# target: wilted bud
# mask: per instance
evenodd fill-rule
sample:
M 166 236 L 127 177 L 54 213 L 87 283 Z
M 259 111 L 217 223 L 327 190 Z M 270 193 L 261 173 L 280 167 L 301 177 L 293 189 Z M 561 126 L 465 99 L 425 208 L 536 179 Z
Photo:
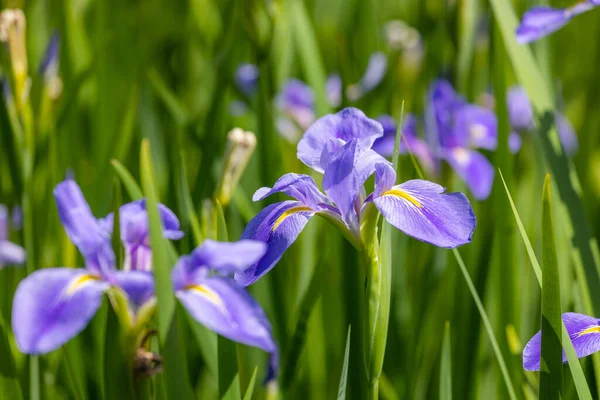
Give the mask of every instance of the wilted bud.
M 28 79 L 28 69 L 25 34 L 26 34 L 26 20 L 23 11 L 19 9 L 8 9 L 0 12 L 0 41 L 8 43 L 8 46 L 14 75 L 16 90 L 16 95 L 19 103 L 23 102 L 27 97 L 29 88 Z
M 251 132 L 242 130 L 241 128 L 235 128 L 228 133 L 227 143 L 227 147 L 224 159 L 220 182 L 216 196 L 217 200 L 223 205 L 228 204 L 242 174 L 255 149 L 256 143 L 256 136 Z

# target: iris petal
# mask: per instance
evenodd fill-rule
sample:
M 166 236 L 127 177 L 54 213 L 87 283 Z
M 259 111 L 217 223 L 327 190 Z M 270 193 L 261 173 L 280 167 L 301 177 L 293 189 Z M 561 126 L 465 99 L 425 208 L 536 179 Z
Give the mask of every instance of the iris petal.
M 36 271 L 23 280 L 18 287 L 13 301 L 12 324 L 17 344 L 22 352 L 28 354 L 43 354 L 55 350 L 82 331 L 88 324 L 102 303 L 102 295 L 110 285 L 95 275 L 91 275 L 83 270 L 64 268 L 51 268 Z
M 410 236 L 422 241 L 430 243 L 440 247 L 451 248 L 470 242 L 476 223 L 475 216 L 468 200 L 463 193 L 444 193 L 445 189 L 441 186 L 425 180 L 412 180 L 391 188 L 373 200 L 379 210 L 389 223 Z
M 257 190 L 253 197 L 253 201 L 258 201 L 276 193 L 282 192 L 307 205 L 317 211 L 320 203 L 330 203 L 327 198 L 318 188 L 313 178 L 307 175 L 290 173 L 284 175 L 274 184 L 273 188 L 264 187 Z
M 315 212 L 301 202 L 293 201 L 286 201 L 273 204 L 265 208 L 250 221 L 242 234 L 241 238 L 261 241 L 267 244 L 266 254 L 256 263 L 246 270 L 235 274 L 235 280 L 239 285 L 247 286 L 253 283 L 272 269 L 281 258 L 285 252 L 297 238 Z
M 594 7 L 594 3 L 588 2 L 581 2 L 570 8 L 566 9 L 559 9 L 546 6 L 537 6 L 530 9 L 524 14 L 520 24 L 517 28 L 516 33 L 516 40 L 520 43 L 530 43 L 550 34 L 560 29 L 575 16 L 587 11 Z
M 19 265 L 24 263 L 26 258 L 25 252 L 24 248 L 18 245 L 8 241 L 4 240 L 0 240 L 0 269 L 3 264 L 14 264 Z
M 265 254 L 267 247 L 264 242 L 253 240 L 241 240 L 237 242 L 219 242 L 207 239 L 198 247 L 193 252 L 194 262 L 197 267 L 205 266 L 212 270 L 221 274 L 228 274 L 238 272 L 242 272 L 259 261 Z M 278 229 L 274 226 L 273 230 Z
M 476 148 L 481 148 L 489 150 L 495 150 L 497 146 L 497 119 L 495 114 L 490 110 L 480 106 L 470 104 L 462 107 L 456 112 L 454 124 L 454 135 L 457 140 L 458 145 L 465 147 L 470 146 Z
M 154 279 L 151 273 L 143 271 L 117 271 L 114 276 L 116 285 L 118 285 L 127 295 L 131 309 L 134 313 L 145 303 L 154 297 Z
M 568 332 L 576 352 L 578 358 L 586 357 L 600 350 L 600 321 L 599 319 L 576 313 L 563 313 L 562 319 Z M 523 367 L 527 370 L 536 371 L 540 369 L 541 347 L 541 331 L 538 331 L 526 345 L 523 352 Z M 563 349 L 563 363 L 567 362 L 566 354 Z
M 485 200 L 489 195 L 493 185 L 495 171 L 491 163 L 480 153 L 476 151 L 458 147 L 456 148 L 448 149 L 442 152 L 442 156 L 450 165 L 454 170 L 465 182 L 471 191 L 474 197 L 479 200 Z

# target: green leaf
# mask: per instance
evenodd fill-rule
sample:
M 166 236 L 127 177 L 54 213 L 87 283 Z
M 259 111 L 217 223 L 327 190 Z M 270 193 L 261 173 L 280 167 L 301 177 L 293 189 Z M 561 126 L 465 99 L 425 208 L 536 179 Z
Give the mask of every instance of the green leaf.
M 0 311 L 0 354 L 2 354 L 2 362 L 0 362 L 0 400 L 19 400 L 23 398 L 21 389 L 14 361 L 8 339 L 8 331 L 1 310 Z
M 338 392 L 337 399 L 342 400 L 346 399 L 346 389 L 347 385 L 348 369 L 350 352 L 351 330 L 351 326 L 348 326 L 347 337 L 345 349 L 344 358 Z
M 227 400 L 239 400 L 241 397 L 237 360 L 237 351 L 236 344 L 230 340 L 219 335 L 217 335 L 218 351 L 218 376 L 219 398 Z
M 453 253 L 458 263 L 465 280 L 478 309 L 480 315 L 484 326 L 487 332 L 489 338 L 507 388 L 510 399 L 515 400 L 517 399 L 512 381 L 511 380 L 505 361 L 499 346 L 491 324 L 481 300 L 471 279 L 467 269 L 457 249 L 453 249 Z
M 554 225 L 551 206 L 550 174 L 547 174 L 544 182 L 542 206 L 542 245 L 543 249 L 542 266 L 542 331 L 541 354 L 540 385 L 540 397 L 546 399 L 559 399 L 562 391 L 562 349 L 560 337 L 561 321 L 560 282 L 554 232 Z
M 158 198 L 151 160 L 149 140 L 142 140 L 140 160 L 141 164 L 140 169 L 142 173 L 142 185 L 146 199 L 151 241 L 153 270 L 155 278 L 155 288 L 157 300 L 157 310 L 160 346 L 164 359 L 167 397 L 177 399 L 188 399 L 194 397 L 188 380 L 185 358 L 185 354 L 179 334 L 179 325 L 176 316 L 176 304 L 170 276 L 171 268 L 174 262 L 173 258 L 169 255 L 169 248 L 167 240 L 163 237 L 161 221 L 158 209 Z
M 445 325 L 443 341 L 440 374 L 440 400 L 452 400 L 452 373 L 451 350 L 451 340 L 450 323 L 447 321 Z
M 144 196 L 141 189 L 136 181 L 128 170 L 117 160 L 113 159 L 111 163 L 117 174 L 120 178 L 128 193 L 129 197 L 133 200 L 138 200 L 143 198 Z
M 189 189 L 187 178 L 187 173 L 183 150 L 180 154 L 181 163 L 180 164 L 180 187 L 181 195 L 187 217 L 189 221 L 194 239 L 195 244 L 198 245 L 204 240 L 199 221 Z
M 207 366 L 214 378 L 218 379 L 218 352 L 217 335 L 206 327 L 198 322 L 188 314 L 188 321 L 199 347 L 200 351 Z
M 254 390 L 256 379 L 258 368 L 259 367 L 255 367 L 249 383 L 244 396 L 242 400 L 251 400 Z

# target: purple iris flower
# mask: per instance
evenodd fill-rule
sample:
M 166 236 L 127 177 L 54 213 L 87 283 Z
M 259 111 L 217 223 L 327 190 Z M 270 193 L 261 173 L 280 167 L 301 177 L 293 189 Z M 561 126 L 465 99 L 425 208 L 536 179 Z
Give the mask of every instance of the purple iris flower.
M 258 87 L 259 71 L 258 67 L 253 64 L 246 63 L 239 65 L 236 71 L 234 79 L 237 86 L 246 96 L 251 96 L 256 93 Z
M 431 152 L 427 143 L 418 136 L 417 129 L 417 119 L 412 113 L 404 117 L 402 129 L 402 137 L 398 151 L 400 155 L 410 152 L 415 155 L 426 169 L 431 171 L 434 167 L 434 162 Z M 388 158 L 393 155 L 395 144 L 397 127 L 397 123 L 394 118 L 388 115 L 381 115 L 375 119 L 383 126 L 383 136 L 374 142 L 372 149 L 381 155 Z
M 547 6 L 536 6 L 529 10 L 524 14 L 520 24 L 517 28 L 516 33 L 516 40 L 520 43 L 530 43 L 548 35 L 558 30 L 568 23 L 574 17 L 590 10 L 596 6 L 600 5 L 600 0 L 588 0 L 576 4 L 571 7 L 562 9 L 554 8 Z
M 235 273 L 242 273 L 263 257 L 266 251 L 266 245 L 260 241 L 244 240 L 233 243 L 220 242 L 206 240 L 189 255 L 181 257 L 172 272 L 172 280 L 176 296 L 193 318 L 213 331 L 234 341 L 259 348 L 271 354 L 271 358 L 269 375 L 274 374 L 277 369 L 278 357 L 278 350 L 273 338 L 271 326 L 263 310 L 247 291 L 230 277 Z
M 9 241 L 9 215 L 8 210 L 4 205 L 0 204 L 0 270 L 7 264 L 14 265 L 22 265 L 25 261 L 25 250 L 20 246 Z
M 148 224 L 144 201 L 133 202 L 120 207 L 121 237 L 127 251 L 126 258 L 130 260 L 130 271 L 120 271 L 116 269 L 114 253 L 111 246 L 112 216 L 100 220 L 95 218 L 78 185 L 70 179 L 58 184 L 54 191 L 60 219 L 70 239 L 85 257 L 86 269 L 64 268 L 47 268 L 35 271 L 19 284 L 13 301 L 12 324 L 17 343 L 21 351 L 28 354 L 42 354 L 52 351 L 61 346 L 84 329 L 101 305 L 103 294 L 113 286 L 120 287 L 127 295 L 130 311 L 133 315 L 148 301 L 152 301 L 153 285 L 152 275 L 148 272 L 150 261 L 148 257 Z M 179 229 L 179 223 L 170 210 L 160 204 L 159 208 L 166 238 L 177 238 L 183 236 Z
M 348 89 L 348 98 L 354 101 L 358 100 L 367 93 L 376 88 L 382 81 L 387 71 L 387 56 L 382 52 L 375 52 L 370 56 L 365 73 L 357 84 L 351 85 Z
M 276 99 L 276 106 L 280 114 L 276 124 L 279 131 L 285 138 L 292 142 L 296 142 L 300 136 L 315 120 L 315 101 L 313 89 L 305 83 L 297 79 L 290 79 L 286 83 L 281 92 Z
M 395 185 L 396 174 L 389 162 L 371 148 L 376 140 L 383 136 L 383 128 L 379 122 L 368 118 L 359 109 L 347 108 L 335 114 L 331 114 L 317 120 L 307 131 L 298 144 L 298 158 L 308 166 L 323 174 L 323 194 L 311 176 L 291 173 L 281 177 L 272 188 L 261 188 L 253 195 L 253 200 L 258 201 L 276 193 L 284 193 L 294 199 L 272 204 L 264 209 L 250 221 L 242 235 L 243 238 L 266 242 L 268 247 L 263 258 L 246 271 L 236 273 L 235 280 L 245 286 L 251 284 L 272 269 L 286 250 L 296 239 L 310 218 L 317 214 L 333 222 L 356 247 L 363 247 L 360 226 L 369 213 L 364 212 L 371 204 L 394 226 L 410 236 L 441 247 L 452 248 L 470 242 L 476 221 L 468 199 L 461 193 L 444 193 L 444 188 L 436 184 L 422 180 L 412 180 L 400 185 Z M 375 173 L 375 191 L 366 196 L 364 182 Z
M 467 103 L 464 99 L 457 94 L 450 83 L 444 80 L 440 80 L 435 82 L 430 90 L 425 119 L 425 129 L 427 137 L 434 154 L 438 159 L 446 161 L 467 185 L 476 199 L 481 200 L 488 198 L 492 188 L 495 172 L 493 166 L 484 155 L 473 149 L 478 148 L 493 150 L 497 147 L 497 122 L 495 114 L 490 110 L 484 107 Z
M 562 314 L 562 319 L 572 342 L 577 356 L 579 358 L 585 357 L 594 353 L 600 350 L 600 319 L 576 313 L 570 312 Z M 525 370 L 536 371 L 540 370 L 541 349 L 541 330 L 531 338 L 525 347 L 523 353 L 523 366 Z M 563 349 L 563 363 L 567 362 L 566 354 Z

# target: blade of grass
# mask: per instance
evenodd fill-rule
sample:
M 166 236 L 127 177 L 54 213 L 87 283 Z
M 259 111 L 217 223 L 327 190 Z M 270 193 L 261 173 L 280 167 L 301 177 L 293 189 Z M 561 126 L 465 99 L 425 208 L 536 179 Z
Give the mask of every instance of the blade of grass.
M 592 398 L 583 370 L 576 353 L 569 335 L 563 322 L 562 327 L 562 345 L 565 351 L 567 357 L 568 363 L 579 398 L 587 400 Z M 530 241 L 526 233 L 509 191 L 508 187 L 504 184 L 519 230 L 533 269 L 541 289 L 542 287 L 542 271 L 534 252 Z M 499 173 L 503 180 L 502 173 Z
M 561 314 L 560 291 L 560 282 L 554 234 L 554 225 L 551 206 L 550 174 L 547 174 L 544 182 L 542 206 L 542 245 L 543 249 L 542 266 L 542 331 L 541 354 L 540 385 L 540 397 L 546 399 L 559 399 L 562 391 L 562 348 L 560 338 Z
M 19 400 L 23 399 L 20 383 L 18 377 L 16 368 L 8 340 L 7 327 L 0 309 L 0 353 L 3 359 L 0 363 L 0 399 L 5 400 Z
M 452 400 L 452 377 L 451 370 L 452 372 L 451 350 L 450 323 L 447 321 L 445 325 L 443 342 L 442 347 L 442 353 L 440 373 L 440 391 L 439 395 L 440 400 Z
M 254 392 L 254 390 L 256 379 L 258 368 L 259 367 L 255 367 L 249 383 L 243 398 L 243 400 L 251 400 Z
M 117 160 L 113 159 L 111 163 L 117 174 L 121 180 L 126 189 L 129 196 L 132 200 L 138 200 L 144 197 L 141 189 L 136 181 L 128 170 Z
M 165 372 L 166 390 L 169 398 L 180 399 L 189 399 L 194 397 L 188 381 L 185 355 L 179 335 L 178 322 L 176 316 L 176 305 L 170 275 L 170 270 L 174 260 L 169 255 L 168 243 L 162 235 L 162 228 L 160 216 L 158 210 L 158 194 L 156 188 L 151 160 L 149 140 L 142 140 L 140 166 L 142 173 L 142 185 L 146 199 L 152 250 L 152 261 L 155 278 L 155 288 L 157 300 L 157 310 L 160 346 L 165 362 Z
M 342 369 L 342 372 L 339 385 L 337 399 L 340 400 L 346 400 L 346 392 L 348 372 L 349 359 L 350 353 L 351 331 L 351 326 L 348 326 L 347 337 L 345 349 L 344 358 Z

